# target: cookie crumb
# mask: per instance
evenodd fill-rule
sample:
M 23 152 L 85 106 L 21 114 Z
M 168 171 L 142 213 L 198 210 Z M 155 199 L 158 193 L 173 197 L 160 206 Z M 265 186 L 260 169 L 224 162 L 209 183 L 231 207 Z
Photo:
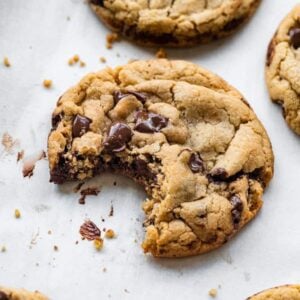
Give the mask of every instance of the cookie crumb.
M 57 245 L 54 245 L 53 249 L 55 250 L 53 251 L 58 251 L 59 249 Z
M 213 297 L 214 299 L 217 295 L 217 290 L 215 288 L 211 288 L 213 289 L 210 289 L 209 294 L 209 296 Z
M 105 237 L 109 239 L 111 239 L 115 237 L 115 233 L 112 229 L 108 229 L 105 233 Z
M 160 48 L 156 53 L 156 58 L 167 58 L 168 56 L 166 52 L 163 48 Z
M 9 61 L 8 57 L 4 57 L 3 62 L 4 66 L 6 67 L 10 67 L 11 65 L 10 61 Z
M 68 65 L 70 66 L 74 65 L 74 61 L 73 58 L 70 58 L 68 61 Z
M 80 58 L 78 54 L 75 54 L 73 57 L 73 59 L 74 63 L 75 63 L 79 62 Z
M 105 57 L 100 57 L 100 59 L 99 59 L 101 63 L 106 63 L 107 61 Z
M 107 268 L 105 266 L 102 270 L 103 272 L 107 272 Z
M 2 137 L 2 141 L 1 142 L 4 147 L 5 151 L 7 152 L 11 152 L 16 143 L 16 140 L 13 140 L 12 136 L 6 132 L 5 132 Z
M 126 289 L 124 289 L 125 294 L 126 293 L 131 293 Z
M 48 230 L 48 235 L 51 235 L 52 233 L 52 231 L 50 230 Z
M 48 89 L 51 88 L 52 84 L 52 80 L 46 79 L 43 81 L 43 86 Z
M 1 249 L 2 254 L 3 253 L 7 251 L 7 250 L 6 246 L 2 246 Z
M 85 67 L 86 65 L 86 63 L 82 61 L 80 61 L 80 67 Z
M 99 238 L 95 239 L 93 243 L 94 243 L 94 246 L 97 251 L 99 251 L 103 248 L 103 244 L 104 244 L 103 240 L 104 239 Z
M 21 213 L 20 213 L 19 209 L 15 209 L 14 214 L 15 218 L 19 219 L 21 217 Z
M 112 49 L 113 43 L 116 43 L 114 42 L 119 41 L 119 35 L 116 33 L 109 33 L 108 35 L 107 33 L 106 40 L 106 48 L 108 49 Z
M 24 150 L 22 150 L 18 152 L 17 155 L 17 162 L 18 162 L 23 159 L 24 155 Z

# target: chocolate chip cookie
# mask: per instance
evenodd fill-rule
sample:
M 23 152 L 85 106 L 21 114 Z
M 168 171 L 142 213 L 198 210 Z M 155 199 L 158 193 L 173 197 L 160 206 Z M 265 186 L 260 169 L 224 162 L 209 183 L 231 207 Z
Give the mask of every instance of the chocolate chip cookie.
M 141 44 L 174 46 L 179 47 L 204 43 L 229 35 L 242 23 L 252 15 L 261 0 L 164 0 L 139 1 L 133 0 L 116 1 L 112 0 L 90 0 L 90 5 L 97 15 L 108 27 Z
M 26 290 L 22 289 L 18 289 L 10 288 L 0 287 L 0 300 L 48 300 L 48 298 L 36 291 L 34 292 L 30 292 Z
M 273 156 L 270 142 L 264 128 L 242 95 L 218 76 L 196 65 L 183 61 L 170 61 L 163 59 L 145 61 L 136 61 L 114 69 L 108 68 L 100 72 L 87 75 L 74 87 L 68 90 L 59 100 L 52 118 L 52 129 L 48 141 L 48 154 L 52 182 L 60 184 L 70 180 L 83 180 L 109 170 L 127 175 L 143 185 L 149 198 L 144 202 L 146 236 L 143 245 L 144 250 L 160 257 L 187 256 L 207 252 L 220 246 L 226 242 L 257 214 L 262 205 L 262 195 L 273 174 Z
M 290 128 L 300 135 L 300 74 L 299 70 L 300 66 L 300 5 L 298 5 L 287 15 L 280 25 L 269 45 L 266 66 L 266 79 L 272 101 L 281 105 L 283 111 L 283 115 Z
M 300 285 L 285 285 L 287 286 L 282 286 L 267 290 L 248 298 L 248 300 L 300 300 Z

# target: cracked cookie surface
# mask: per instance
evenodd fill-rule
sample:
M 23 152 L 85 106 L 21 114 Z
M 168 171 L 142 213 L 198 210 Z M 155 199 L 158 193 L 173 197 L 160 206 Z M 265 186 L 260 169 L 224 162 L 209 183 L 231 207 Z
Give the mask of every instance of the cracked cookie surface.
M 262 205 L 262 195 L 273 174 L 273 157 L 271 145 L 265 130 L 248 104 L 239 92 L 216 75 L 196 65 L 183 61 L 162 60 L 138 61 L 113 69 L 108 68 L 100 72 L 87 75 L 74 87 L 68 90 L 59 100 L 52 119 L 53 127 L 48 140 L 48 154 L 52 181 L 59 184 L 69 180 L 83 180 L 109 170 L 124 174 L 132 178 L 144 186 L 148 196 L 143 206 L 146 216 L 145 224 L 146 234 L 143 246 L 145 252 L 150 252 L 155 256 L 165 257 L 194 255 L 210 251 L 222 245 L 256 215 Z
M 24 289 L 18 289 L 12 288 L 0 287 L 0 300 L 47 300 L 49 299 L 37 291 L 33 292 L 28 291 Z
M 247 300 L 300 300 L 300 285 L 285 285 L 287 286 L 282 286 L 266 290 L 253 296 L 248 298 Z
M 260 0 L 149 0 L 90 0 L 91 7 L 102 21 L 112 29 L 121 33 L 125 36 L 141 44 L 174 46 L 177 47 L 205 43 L 228 35 L 237 29 L 237 27 L 252 15 L 259 4 Z
M 282 22 L 279 27 L 269 45 L 266 66 L 266 80 L 272 101 L 281 105 L 283 111 L 283 115 L 290 128 L 300 135 L 300 52 L 300 5 L 298 5 L 290 12 Z

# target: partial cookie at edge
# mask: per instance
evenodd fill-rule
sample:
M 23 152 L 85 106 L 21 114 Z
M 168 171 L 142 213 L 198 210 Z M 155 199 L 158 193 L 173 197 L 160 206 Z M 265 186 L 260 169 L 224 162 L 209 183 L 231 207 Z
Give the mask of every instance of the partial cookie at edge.
M 284 285 L 286 286 L 281 286 L 266 290 L 248 298 L 247 300 L 300 300 L 300 285 Z

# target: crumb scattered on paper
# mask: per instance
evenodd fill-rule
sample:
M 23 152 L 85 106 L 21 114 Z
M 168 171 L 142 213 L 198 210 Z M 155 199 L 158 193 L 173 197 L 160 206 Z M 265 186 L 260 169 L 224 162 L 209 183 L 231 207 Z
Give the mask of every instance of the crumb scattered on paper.
M 52 86 L 52 80 L 48 79 L 45 79 L 43 82 L 43 86 L 48 89 L 50 89 Z
M 103 239 L 99 238 L 98 238 L 93 241 L 95 249 L 98 251 L 100 251 L 103 247 L 104 242 Z
M 79 183 L 75 186 L 73 190 L 75 194 L 76 193 L 81 189 L 81 188 L 84 184 L 84 182 L 81 182 Z
M 35 166 L 36 162 L 44 158 L 46 158 L 46 154 L 45 151 L 41 150 L 36 154 L 24 159 L 23 168 L 22 173 L 23 171 L 23 177 L 28 177 L 30 178 L 33 174 L 33 173 Z
M 101 235 L 101 232 L 97 225 L 90 220 L 86 220 L 81 226 L 79 231 L 80 233 L 83 238 L 91 241 L 92 240 L 99 239 Z
M 10 61 L 9 61 L 8 57 L 4 57 L 3 62 L 4 66 L 6 67 L 10 67 L 11 65 Z
M 113 45 L 114 42 L 115 44 L 115 42 L 120 40 L 119 35 L 116 33 L 109 33 L 108 35 L 107 33 L 106 40 L 106 45 L 107 49 L 111 49 Z
M 111 206 L 109 214 L 109 217 L 112 217 L 114 214 L 114 208 L 112 204 Z
M 2 137 L 2 141 L 1 142 L 4 147 L 4 150 L 9 153 L 12 152 L 14 146 L 16 145 L 17 141 L 18 140 L 14 140 L 10 134 L 6 132 L 5 132 Z
M 53 250 L 57 252 L 59 249 L 57 245 L 54 245 Z
M 88 187 L 80 191 L 81 197 L 79 199 L 79 204 L 85 204 L 85 200 L 86 196 L 90 195 L 95 196 L 99 195 L 100 189 L 96 187 Z
M 19 219 L 21 217 L 21 213 L 19 209 L 15 209 L 14 214 L 15 218 Z
M 111 229 L 107 229 L 105 232 L 105 237 L 109 239 L 111 239 L 115 237 L 115 232 Z
M 2 246 L 1 249 L 2 254 L 3 253 L 7 251 L 7 250 L 6 246 Z
M 163 48 L 160 48 L 156 53 L 156 57 L 159 58 L 167 58 L 168 56 L 166 52 Z
M 215 288 L 211 288 L 213 289 L 210 289 L 209 294 L 209 296 L 213 297 L 214 299 L 217 295 L 217 290 Z
M 100 59 L 99 59 L 101 63 L 106 63 L 107 61 L 105 57 L 100 57 Z
M 17 162 L 18 162 L 23 159 L 25 151 L 24 153 L 24 150 L 22 150 L 18 152 L 17 155 Z

